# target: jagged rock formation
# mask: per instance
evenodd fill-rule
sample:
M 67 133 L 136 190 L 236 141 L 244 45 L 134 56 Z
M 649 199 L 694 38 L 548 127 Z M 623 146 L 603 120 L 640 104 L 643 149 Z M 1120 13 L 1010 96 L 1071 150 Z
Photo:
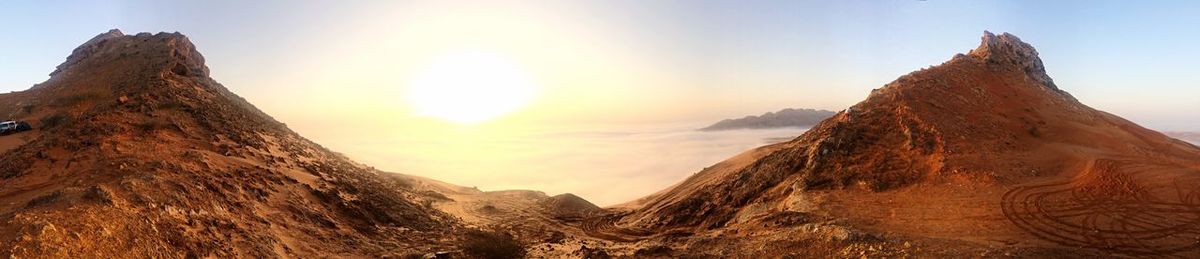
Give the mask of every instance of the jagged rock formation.
M 125 36 L 119 29 L 113 29 L 105 33 L 100 34 L 87 41 L 75 49 L 67 59 L 67 60 L 55 68 L 57 69 L 49 75 L 53 77 L 73 65 L 100 51 L 99 49 L 104 47 L 104 43 L 111 39 L 123 37 Z
M 794 140 L 755 149 L 701 171 L 672 188 L 643 199 L 642 206 L 601 219 L 594 231 L 599 235 L 616 235 L 632 239 L 661 237 L 662 233 L 693 233 L 757 231 L 779 232 L 779 228 L 762 230 L 761 226 L 804 224 L 833 219 L 841 225 L 867 231 L 894 233 L 911 240 L 925 240 L 939 245 L 954 244 L 952 250 L 988 245 L 989 240 L 1007 240 L 1010 251 L 1058 254 L 1057 249 L 1081 250 L 1061 254 L 1078 256 L 1093 251 L 1133 255 L 1200 254 L 1191 242 L 1200 237 L 1200 225 L 1184 220 L 1200 216 L 1200 201 L 1193 197 L 1200 192 L 1200 149 L 1082 104 L 1056 86 L 1046 73 L 1035 49 L 1009 33 L 996 36 L 986 31 L 979 47 L 942 64 L 909 74 L 873 91 L 867 99 L 821 123 Z M 1053 200 L 1039 200 L 1038 192 L 1056 192 Z M 1131 214 L 1104 208 L 1139 211 Z M 1188 233 L 1168 237 L 1163 233 Z
M 757 129 L 791 127 L 809 127 L 815 125 L 821 121 L 833 116 L 835 112 L 824 110 L 786 108 L 776 112 L 768 112 L 758 116 L 748 116 L 737 119 L 726 119 L 700 129 L 702 131 L 710 131 L 740 129 Z
M 26 91 L 0 95 L 0 114 L 10 114 L 16 119 L 33 122 L 37 130 L 4 138 L 19 141 L 0 155 L 0 256 L 24 257 L 33 256 L 67 257 L 79 255 L 153 257 L 315 257 L 333 255 L 385 256 L 450 248 L 458 222 L 428 204 L 433 197 L 409 191 L 409 183 L 356 163 L 299 136 L 210 78 L 202 56 L 185 36 L 178 33 L 141 34 L 128 36 L 115 29 L 91 39 L 77 49 L 51 74 L 52 78 Z
M 1061 91 L 1047 74 L 1036 50 L 1030 45 L 1022 41 L 1015 36 L 1008 33 L 1003 33 L 999 37 L 985 30 L 980 46 L 972 50 L 967 54 L 987 63 L 993 69 L 1001 70 L 1014 68 L 1023 70 L 1027 76 L 1043 86 L 1057 91 L 1062 94 L 1068 94 L 1064 91 Z

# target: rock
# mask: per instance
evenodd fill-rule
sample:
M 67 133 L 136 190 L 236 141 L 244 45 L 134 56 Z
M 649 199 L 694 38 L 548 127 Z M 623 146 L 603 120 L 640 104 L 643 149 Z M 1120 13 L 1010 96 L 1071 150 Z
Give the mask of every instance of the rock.
M 599 248 L 591 248 L 585 245 L 581 245 L 581 246 L 573 255 L 579 258 L 590 259 L 607 259 L 612 257 L 603 249 Z
M 446 259 L 453 258 L 451 252 L 441 251 L 439 252 L 429 253 L 424 256 L 424 258 L 433 259 Z
M 119 29 L 112 29 L 107 32 L 97 35 L 92 38 L 72 51 L 65 62 L 56 67 L 56 70 L 49 74 L 52 77 L 62 72 L 68 68 L 92 55 L 97 51 L 102 48 L 105 42 L 110 39 L 119 38 L 125 36 Z
M 978 48 L 970 51 L 968 55 L 1002 67 L 1011 67 L 1013 66 L 1023 68 L 1028 76 L 1046 87 L 1059 92 L 1062 92 L 1054 83 L 1052 79 L 1047 75 L 1042 62 L 1037 52 L 1031 45 L 1020 40 L 1018 37 L 1008 33 L 1004 33 L 998 36 L 985 30 Z

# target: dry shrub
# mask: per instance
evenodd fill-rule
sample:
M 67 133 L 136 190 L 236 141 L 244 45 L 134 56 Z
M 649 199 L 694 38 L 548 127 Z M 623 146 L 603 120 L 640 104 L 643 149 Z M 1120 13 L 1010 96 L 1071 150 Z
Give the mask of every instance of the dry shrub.
M 159 119 L 151 119 L 139 122 L 138 122 L 133 125 L 139 132 L 145 134 L 153 132 L 159 130 L 167 129 L 173 126 L 173 125 L 163 120 Z
M 60 113 L 44 117 L 40 121 L 40 127 L 45 128 L 52 128 L 60 126 L 65 126 L 69 125 L 73 123 L 73 119 L 68 115 L 64 113 Z
M 518 258 L 523 258 L 525 255 L 525 249 L 510 235 L 504 233 L 475 230 L 469 230 L 465 236 L 466 238 L 460 247 L 468 258 L 493 258 L 497 259 Z

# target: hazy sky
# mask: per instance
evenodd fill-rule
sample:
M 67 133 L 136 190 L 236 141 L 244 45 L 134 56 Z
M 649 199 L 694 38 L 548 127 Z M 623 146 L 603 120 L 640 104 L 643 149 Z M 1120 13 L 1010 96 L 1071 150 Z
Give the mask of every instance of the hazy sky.
M 1168 130 L 1200 130 L 1200 14 L 1200 1 L 1155 1 L 1153 5 L 1127 1 L 514 1 L 7 1 L 0 5 L 0 91 L 23 90 L 40 81 L 78 45 L 97 34 L 116 27 L 129 34 L 140 32 L 179 31 L 189 36 L 205 56 L 215 79 L 317 143 L 344 143 L 344 135 L 416 138 L 464 134 L 499 128 L 512 131 L 519 126 L 701 122 L 792 107 L 840 110 L 861 100 L 872 90 L 909 72 L 941 62 L 977 46 L 982 30 L 1014 33 L 1037 48 L 1055 82 L 1083 102 L 1153 128 Z M 406 97 L 411 81 L 439 57 L 468 50 L 488 52 L 525 72 L 538 88 L 528 104 L 491 124 L 466 129 L 416 117 Z
M 790 107 L 840 109 L 861 100 L 871 90 L 908 72 L 941 62 L 976 45 L 982 30 L 1013 32 L 1038 48 L 1055 82 L 1088 104 L 1157 128 L 1199 127 L 1182 121 L 1200 121 L 1200 74 L 1196 60 L 1200 60 L 1200 6 L 1194 1 L 1148 4 L 1126 1 L 933 1 L 314 1 L 8 1 L 0 9 L 4 36 L 0 43 L 0 90 L 22 90 L 42 80 L 78 44 L 110 27 L 130 33 L 145 31 L 180 31 L 190 36 L 209 61 L 214 78 L 282 120 L 301 124 L 358 109 L 386 109 L 402 115 L 408 111 L 401 98 L 407 77 L 434 55 L 456 48 L 478 48 L 501 53 L 526 67 L 544 89 L 531 107 L 572 105 L 535 118 L 641 122 L 712 119 Z M 329 110 L 320 104 L 339 105 L 346 109 Z

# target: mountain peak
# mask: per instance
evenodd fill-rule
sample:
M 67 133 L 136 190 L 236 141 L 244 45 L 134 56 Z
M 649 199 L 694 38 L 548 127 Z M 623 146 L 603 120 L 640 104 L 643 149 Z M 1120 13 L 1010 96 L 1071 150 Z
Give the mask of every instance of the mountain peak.
M 162 32 L 155 34 L 142 32 L 134 35 L 126 35 L 118 29 L 113 29 L 97 35 L 74 49 L 64 62 L 56 67 L 55 71 L 48 75 L 54 77 L 90 60 L 96 60 L 97 64 L 116 61 L 122 59 L 154 60 L 161 64 L 167 64 L 172 72 L 184 76 L 208 76 L 208 69 L 204 64 L 204 60 L 187 37 L 177 32 L 171 33 Z
M 83 45 L 87 45 L 103 40 L 113 38 L 122 37 L 126 35 L 118 29 L 115 28 L 108 31 L 109 32 L 102 33 L 94 37 Z
M 1029 44 L 1024 42 L 1016 36 L 1008 33 L 1004 33 L 996 35 L 989 31 L 984 31 L 979 47 L 970 51 L 969 54 L 978 58 L 986 60 L 1005 61 L 1024 61 L 1039 60 L 1037 51 Z
M 1029 77 L 1042 85 L 1056 91 L 1063 92 L 1056 87 L 1051 78 L 1047 75 L 1042 62 L 1033 46 L 1023 41 L 1016 36 L 1008 33 L 1004 33 L 997 35 L 985 30 L 978 47 L 970 51 L 968 55 L 984 61 L 991 66 L 1004 67 L 1022 68 Z

